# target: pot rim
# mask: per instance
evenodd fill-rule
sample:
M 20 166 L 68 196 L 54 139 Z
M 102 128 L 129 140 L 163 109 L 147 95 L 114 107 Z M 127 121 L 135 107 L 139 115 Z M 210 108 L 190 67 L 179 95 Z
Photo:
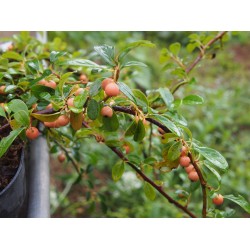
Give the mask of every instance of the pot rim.
M 22 165 L 24 165 L 24 148 L 22 148 L 22 150 L 20 160 L 18 167 L 18 169 L 15 175 L 7 186 L 0 192 L 0 196 L 4 194 L 4 193 L 8 191 L 8 190 L 13 184 L 16 180 L 19 175 L 20 171 L 21 173 Z

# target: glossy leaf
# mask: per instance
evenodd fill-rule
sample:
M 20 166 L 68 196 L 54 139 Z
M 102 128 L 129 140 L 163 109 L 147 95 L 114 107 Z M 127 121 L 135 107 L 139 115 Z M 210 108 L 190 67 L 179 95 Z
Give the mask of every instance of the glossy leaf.
M 115 132 L 119 127 L 119 122 L 116 114 L 114 112 L 112 117 L 102 117 L 103 125 L 102 129 L 107 130 L 105 131 Z
M 134 135 L 137 125 L 136 121 L 133 121 L 127 129 L 125 133 L 125 136 L 130 136 Z
M 125 166 L 124 162 L 119 162 L 113 166 L 112 171 L 112 177 L 114 181 L 118 181 L 122 176 L 124 172 L 125 168 Z
M 52 51 L 50 54 L 50 62 L 53 63 L 57 61 L 60 56 L 63 56 L 67 54 L 67 52 L 62 52 Z
M 117 84 L 118 84 L 120 91 L 132 101 L 135 103 L 136 103 L 136 99 L 132 91 L 128 86 L 128 85 L 122 82 L 118 82 Z
M 46 86 L 40 85 L 35 85 L 31 87 L 31 92 L 35 97 L 39 99 L 40 98 L 40 94 L 43 92 L 52 94 L 52 96 L 55 92 L 55 90 Z
M 102 45 L 100 46 L 94 46 L 94 49 L 100 56 L 105 62 L 111 66 L 115 66 L 114 59 L 114 47 L 112 46 L 106 45 Z
M 13 100 L 8 103 L 8 107 L 11 111 L 15 113 L 16 112 L 20 111 L 24 111 L 24 112 L 28 113 L 28 109 L 27 105 L 21 100 L 19 99 L 15 99 Z
M 92 99 L 88 102 L 87 110 L 87 114 L 90 119 L 93 120 L 97 119 L 98 116 L 100 111 L 100 106 L 98 102 L 96 100 Z
M 96 96 L 99 92 L 99 91 L 101 88 L 101 84 L 102 80 L 100 79 L 97 80 L 90 85 L 89 95 L 93 97 L 94 96 Z
M 250 205 L 248 201 L 242 196 L 238 194 L 238 196 L 235 196 L 231 194 L 229 195 L 224 195 L 224 199 L 227 199 L 237 204 L 243 208 L 247 213 L 250 213 Z
M 181 44 L 177 42 L 172 44 L 169 46 L 169 48 L 170 52 L 174 55 L 177 56 L 179 53 L 181 48 Z
M 213 168 L 213 165 L 212 167 L 209 161 L 204 161 L 204 166 L 208 168 L 213 174 L 216 178 L 218 181 L 220 185 L 221 182 L 221 177 L 219 173 Z
M 70 123 L 72 127 L 74 130 L 78 130 L 82 128 L 83 116 L 83 112 L 77 113 L 75 113 L 71 111 L 70 114 Z
M 104 68 L 104 66 L 99 65 L 92 61 L 85 59 L 70 59 L 72 60 L 68 60 L 57 63 L 58 65 L 65 66 L 75 66 L 88 67 L 92 68 L 90 67 L 99 68 Z
M 60 79 L 57 87 L 58 87 L 59 90 L 62 95 L 63 92 L 63 87 L 65 83 L 66 83 L 68 79 L 74 72 L 68 72 L 64 74 L 63 74 Z
M 200 96 L 196 95 L 189 95 L 182 99 L 182 103 L 188 105 L 199 105 L 204 103 L 204 99 Z
M 14 117 L 18 124 L 20 124 L 22 126 L 28 127 L 30 123 L 30 119 L 27 111 L 26 113 L 24 110 L 20 110 L 14 113 Z
M 6 115 L 4 110 L 2 106 L 0 106 L 0 116 L 5 117 L 6 119 Z
M 128 62 L 127 62 L 121 65 L 121 69 L 127 67 L 135 66 L 144 67 L 149 67 L 147 65 L 141 62 L 137 61 L 130 61 Z
M 25 128 L 18 128 L 18 129 L 11 131 L 9 135 L 8 136 L 1 139 L 0 144 L 0 159 L 8 149 L 13 142 L 17 137 L 24 129 Z
M 147 182 L 145 182 L 144 185 L 144 192 L 147 198 L 152 201 L 155 199 L 156 195 L 155 189 Z
M 170 161 L 174 161 L 180 157 L 180 152 L 182 147 L 182 143 L 179 141 L 176 142 L 170 147 L 168 151 L 168 155 L 167 156 Z
M 178 136 L 181 136 L 181 133 L 179 129 L 172 121 L 165 117 L 160 115 L 152 115 L 148 116 L 160 122 L 165 126 L 173 133 Z
M 136 101 L 139 106 L 144 107 L 148 107 L 149 105 L 148 100 L 144 93 L 138 89 L 133 89 L 132 91 L 135 97 L 136 97 Z
M 11 59 L 19 61 L 22 61 L 23 59 L 23 57 L 19 54 L 16 52 L 12 51 L 8 51 L 2 54 L 3 59 L 4 58 Z
M 200 147 L 196 145 L 195 148 L 196 151 L 198 152 L 210 162 L 214 165 L 223 170 L 227 170 L 228 166 L 228 164 L 225 158 L 217 151 L 213 149 L 205 147 Z
M 134 141 L 138 142 L 142 141 L 145 136 L 145 128 L 142 121 L 140 120 L 139 120 L 136 127 L 133 139 L 134 139 Z
M 159 88 L 158 91 L 159 91 L 162 98 L 168 108 L 170 108 L 170 107 L 174 100 L 174 98 L 172 94 L 168 88 Z
M 72 103 L 74 103 L 74 107 L 80 109 L 82 109 L 88 97 L 88 91 L 84 91 L 84 92 L 74 98 L 74 102 Z

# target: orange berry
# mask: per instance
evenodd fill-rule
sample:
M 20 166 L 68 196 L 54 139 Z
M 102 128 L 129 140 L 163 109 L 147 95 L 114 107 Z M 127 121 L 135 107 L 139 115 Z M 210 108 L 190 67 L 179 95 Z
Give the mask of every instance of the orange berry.
M 187 154 L 187 147 L 186 146 L 182 146 L 181 151 L 181 156 L 186 156 Z
M 224 199 L 222 195 L 220 194 L 217 195 L 217 196 L 212 199 L 212 202 L 216 205 L 221 205 L 223 203 Z
M 165 134 L 165 132 L 162 128 L 158 127 L 157 129 L 160 134 Z
M 115 96 L 119 95 L 120 91 L 118 85 L 114 83 L 112 83 L 108 84 L 105 88 L 105 92 L 107 96 Z
M 0 94 L 6 94 L 5 91 L 6 86 L 1 86 L 0 89 Z
M 44 79 L 41 80 L 37 83 L 40 85 L 44 85 L 45 87 L 48 83 L 49 82 Z
M 9 51 L 14 49 L 14 48 L 13 44 L 9 44 L 11 45 L 8 45 L 7 50 L 9 50 Z
M 104 106 L 101 110 L 101 115 L 105 117 L 112 117 L 113 113 L 112 107 L 111 109 L 109 106 Z
M 189 164 L 188 167 L 185 168 L 186 173 L 188 173 L 188 174 L 193 171 L 195 170 L 193 165 L 191 164 Z
M 74 98 L 69 98 L 67 101 L 67 105 L 70 107 L 74 107 Z
M 55 82 L 51 80 L 49 81 L 45 84 L 45 86 L 55 89 L 57 85 L 56 82 Z
M 39 132 L 37 128 L 35 127 L 29 127 L 26 131 L 26 135 L 28 138 L 32 140 L 37 138 L 39 136 Z
M 66 126 L 69 122 L 70 121 L 69 117 L 65 115 L 62 115 L 58 117 L 56 121 L 55 121 L 57 126 L 59 127 Z
M 199 177 L 196 171 L 192 170 L 194 171 L 191 171 L 188 175 L 188 177 L 190 180 L 195 182 L 199 180 Z
M 106 86 L 111 83 L 114 84 L 115 84 L 115 81 L 111 78 L 107 78 L 103 80 L 101 84 L 102 89 L 105 90 Z
M 44 122 L 44 125 L 47 127 L 52 128 L 56 128 L 57 126 L 56 122 L 55 121 L 53 122 Z
M 129 145 L 124 145 L 123 147 L 127 155 L 128 154 L 130 153 L 130 149 Z
M 47 105 L 45 109 L 52 109 L 53 107 L 53 105 L 51 103 Z
M 65 161 L 66 157 L 64 153 L 60 153 L 57 158 L 58 158 L 58 161 L 62 163 L 63 162 Z
M 184 167 L 188 167 L 191 161 L 189 157 L 187 156 L 181 156 L 179 161 L 180 165 Z
M 77 89 L 75 93 L 74 92 L 75 96 L 77 96 L 83 93 L 84 91 L 84 89 L 82 88 L 78 88 L 80 89 Z
M 79 78 L 82 83 L 87 84 L 88 83 L 88 79 L 86 75 L 85 74 L 81 74 Z

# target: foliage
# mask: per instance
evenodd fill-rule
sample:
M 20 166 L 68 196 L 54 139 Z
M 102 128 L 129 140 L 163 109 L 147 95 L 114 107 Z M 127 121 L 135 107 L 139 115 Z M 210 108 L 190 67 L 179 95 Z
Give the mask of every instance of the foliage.
M 203 56 L 215 53 L 228 34 L 214 32 L 189 34 L 188 39 L 184 44 L 175 42 L 162 49 L 159 55 L 161 65 L 153 66 L 153 62 L 144 61 L 131 55 L 139 51 L 156 51 L 155 44 L 147 40 L 142 39 L 117 46 L 113 44 L 92 45 L 93 49 L 75 51 L 71 48 L 67 49 L 67 44 L 58 38 L 44 44 L 29 36 L 25 31 L 13 38 L 14 49 L 2 53 L 0 57 L 0 85 L 6 87 L 0 97 L 4 106 L 0 111 L 0 115 L 5 117 L 12 130 L 11 134 L 0 142 L 1 157 L 15 138 L 19 136 L 26 141 L 25 131 L 30 125 L 35 126 L 45 122 L 54 123 L 52 127 L 46 126 L 41 132 L 46 136 L 51 153 L 67 152 L 67 160 L 76 167 L 77 175 L 68 176 L 70 185 L 82 182 L 86 187 L 86 199 L 82 205 L 88 207 L 89 213 L 94 210 L 96 204 L 100 204 L 103 213 L 107 216 L 134 216 L 129 212 L 114 212 L 112 203 L 108 199 L 108 195 L 131 201 L 121 196 L 127 196 L 132 189 L 140 200 L 145 198 L 138 193 L 143 192 L 150 202 L 151 209 L 155 206 L 169 217 L 192 216 L 201 216 L 201 205 L 203 217 L 222 217 L 231 216 L 227 209 L 220 210 L 211 204 L 211 198 L 225 185 L 222 181 L 228 170 L 228 164 L 225 158 L 215 149 L 210 148 L 211 143 L 205 138 L 201 139 L 193 125 L 203 124 L 204 120 L 198 117 L 187 123 L 187 114 L 206 107 L 206 102 L 211 98 L 198 89 L 204 88 L 202 82 L 190 73 L 196 65 L 196 59 L 201 60 Z M 189 156 L 200 178 L 200 182 L 191 182 L 183 169 L 179 165 L 181 145 L 187 147 Z M 99 170 L 106 172 L 116 183 L 109 183 L 96 194 L 95 189 L 96 182 L 94 174 Z M 111 76 L 119 87 L 120 92 L 119 96 L 108 96 L 101 86 L 102 80 Z M 137 174 L 136 182 L 141 183 L 133 189 L 123 178 L 131 167 Z M 248 212 L 248 202 L 242 197 L 232 198 L 233 188 L 227 196 L 228 200 L 241 206 Z M 150 84 L 138 75 L 142 71 L 151 81 L 154 75 L 162 74 L 157 80 L 164 79 L 164 85 Z M 70 125 L 57 127 L 54 122 L 62 115 L 69 117 Z M 100 114 L 101 108 L 106 105 L 111 107 L 114 112 L 112 118 L 104 117 Z M 41 83 L 43 80 L 56 82 L 56 88 Z M 173 205 L 163 202 L 164 197 L 180 209 L 173 210 Z M 201 132 L 206 131 L 205 136 L 209 136 L 209 132 L 202 127 Z M 153 216 L 148 213 L 141 212 L 141 216 Z M 59 197 L 58 202 L 65 201 L 65 197 Z M 73 105 L 69 104 L 70 98 L 74 98 Z M 125 146 L 129 146 L 130 152 L 126 152 Z M 81 75 L 85 75 L 86 80 L 81 80 Z M 53 108 L 46 108 L 51 103 Z M 81 93 L 76 92 L 82 87 Z M 120 158 L 118 162 L 115 154 Z

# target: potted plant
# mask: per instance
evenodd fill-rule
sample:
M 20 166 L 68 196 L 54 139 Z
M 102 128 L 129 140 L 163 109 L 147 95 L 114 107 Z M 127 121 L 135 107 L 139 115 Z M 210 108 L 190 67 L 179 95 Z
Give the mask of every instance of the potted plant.
M 181 43 L 174 43 L 162 50 L 161 61 L 166 64 L 165 69 L 170 67 L 174 76 L 171 80 L 171 86 L 152 90 L 142 91 L 138 89 L 132 89 L 126 75 L 127 69 L 135 67 L 148 67 L 142 61 L 128 61 L 128 53 L 138 47 L 154 47 L 153 42 L 142 40 L 125 45 L 120 51 L 116 51 L 114 46 L 104 45 L 94 46 L 95 54 L 99 56 L 98 60 L 83 59 L 81 52 L 70 53 L 66 51 L 63 44 L 41 43 L 24 32 L 13 38 L 13 44 L 0 57 L 0 114 L 6 121 L 5 126 L 12 132 L 0 141 L 1 158 L 16 138 L 20 139 L 25 143 L 36 140 L 40 134 L 45 136 L 51 151 L 58 154 L 58 160 L 63 163 L 66 159 L 71 161 L 80 178 L 84 170 L 77 159 L 77 150 L 79 150 L 79 142 L 88 137 L 92 137 L 99 143 L 107 147 L 118 157 L 119 161 L 112 167 L 112 177 L 116 182 L 121 178 L 127 166 L 134 170 L 139 178 L 138 181 L 143 181 L 145 195 L 151 200 L 155 199 L 157 192 L 168 201 L 182 211 L 184 216 L 195 217 L 207 217 L 209 207 L 209 217 L 217 217 L 216 210 L 212 206 L 220 206 L 225 198 L 235 202 L 247 210 L 245 205 L 247 201 L 241 196 L 226 195 L 222 196 L 219 192 L 220 186 L 220 177 L 228 168 L 228 164 L 225 158 L 217 151 L 206 146 L 194 139 L 183 116 L 178 111 L 179 105 L 196 105 L 204 102 L 200 95 L 189 95 L 182 98 L 176 96 L 177 91 L 193 81 L 189 74 L 202 59 L 205 53 L 225 37 L 227 32 L 220 32 L 212 35 L 196 34 L 191 34 L 188 46 L 190 50 L 199 49 L 201 53 L 193 55 L 193 61 L 181 59 Z M 183 172 L 190 184 L 189 190 L 183 190 L 175 200 L 164 188 L 164 176 L 177 169 Z M 200 213 L 192 211 L 189 207 L 191 193 L 196 192 L 200 187 L 202 194 L 202 208 Z M 150 157 L 143 155 L 143 147 L 150 148 Z M 211 178 L 219 181 L 219 188 L 210 183 Z M 155 146 L 160 149 L 152 152 L 152 139 L 153 135 Z M 131 150 L 139 157 L 131 157 Z M 39 124 L 43 125 L 42 129 Z

